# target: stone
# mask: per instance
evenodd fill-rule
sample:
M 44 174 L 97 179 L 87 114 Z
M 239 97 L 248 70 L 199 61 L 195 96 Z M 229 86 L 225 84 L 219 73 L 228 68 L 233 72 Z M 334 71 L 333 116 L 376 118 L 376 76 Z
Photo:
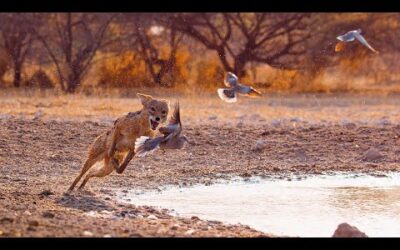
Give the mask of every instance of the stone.
M 89 231 L 83 231 L 82 235 L 88 237 L 92 237 L 93 235 L 93 233 Z
M 383 156 L 378 150 L 374 148 L 371 148 L 365 152 L 361 159 L 364 161 L 367 161 L 371 162 L 380 160 L 384 157 Z
M 43 212 L 42 215 L 44 218 L 54 218 L 55 216 L 53 213 L 49 212 Z
M 150 215 L 146 218 L 152 220 L 157 220 L 158 218 L 154 215 Z
M 256 151 L 261 151 L 266 148 L 267 144 L 262 140 L 257 140 L 256 142 L 253 150 Z
M 194 229 L 189 229 L 191 230 L 188 230 L 183 234 L 187 235 L 191 235 L 196 232 Z
M 32 227 L 35 227 L 39 226 L 39 222 L 36 220 L 32 220 L 28 222 L 28 225 Z
M 332 237 L 342 237 L 340 238 L 347 237 L 353 237 L 364 238 L 368 237 L 365 233 L 360 231 L 357 227 L 349 225 L 348 223 L 343 223 L 339 224 Z

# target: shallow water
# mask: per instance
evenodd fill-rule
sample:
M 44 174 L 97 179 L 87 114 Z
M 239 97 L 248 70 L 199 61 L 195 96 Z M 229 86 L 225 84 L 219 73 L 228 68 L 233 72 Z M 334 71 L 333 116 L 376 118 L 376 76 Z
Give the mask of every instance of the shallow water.
M 171 209 L 175 214 L 186 217 L 197 216 L 202 219 L 222 221 L 228 223 L 239 223 L 248 225 L 258 230 L 279 235 L 307 237 L 331 237 L 338 224 L 345 222 L 357 227 L 371 237 L 400 237 L 400 174 L 392 174 L 385 177 L 378 177 L 363 175 L 349 175 L 315 176 L 300 180 L 269 180 L 237 181 L 206 186 L 201 185 L 185 188 L 170 187 L 160 192 L 154 192 L 119 194 L 122 200 L 130 199 L 130 203 L 137 205 L 147 205 Z

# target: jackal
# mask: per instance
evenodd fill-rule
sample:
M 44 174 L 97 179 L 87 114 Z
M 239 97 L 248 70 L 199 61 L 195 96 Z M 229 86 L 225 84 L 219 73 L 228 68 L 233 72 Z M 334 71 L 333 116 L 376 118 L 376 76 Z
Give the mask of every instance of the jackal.
M 109 130 L 98 136 L 89 148 L 87 159 L 82 168 L 80 173 L 69 188 L 69 191 L 73 190 L 76 185 L 85 173 L 88 172 L 82 183 L 79 187 L 80 190 L 85 186 L 88 180 L 93 177 L 103 177 L 109 175 L 115 169 L 117 173 L 121 174 L 124 170 L 135 154 L 134 150 L 136 139 L 142 136 L 153 136 L 159 124 L 164 123 L 167 119 L 169 108 L 167 100 L 158 100 L 148 95 L 138 93 L 137 95 L 141 101 L 143 108 L 139 111 L 135 112 L 131 112 L 119 118 L 114 122 L 114 126 Z M 96 162 L 103 160 L 104 163 L 101 167 L 90 169 Z

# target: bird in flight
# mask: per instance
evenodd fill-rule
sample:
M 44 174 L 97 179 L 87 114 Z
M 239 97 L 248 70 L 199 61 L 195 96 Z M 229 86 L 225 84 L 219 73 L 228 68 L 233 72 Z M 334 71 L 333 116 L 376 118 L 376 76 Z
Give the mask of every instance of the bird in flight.
M 380 53 L 374 49 L 366 40 L 361 34 L 361 29 L 356 29 L 358 30 L 354 30 L 350 31 L 343 35 L 338 36 L 337 39 L 340 41 L 336 44 L 335 48 L 335 52 L 338 52 L 343 50 L 346 42 L 351 42 L 355 40 L 356 39 L 362 44 L 368 48 L 372 51 L 376 53 Z
M 158 149 L 158 148 L 165 149 L 182 149 L 186 143 L 190 143 L 189 142 L 185 135 L 181 135 L 182 128 L 182 124 L 180 118 L 180 112 L 179 101 L 175 105 L 174 112 L 172 116 L 169 121 L 169 125 L 159 128 L 160 133 L 164 135 L 151 138 L 146 136 L 142 136 L 136 140 L 135 145 L 135 153 L 140 157 L 142 157 Z
M 261 96 L 262 94 L 251 86 L 248 86 L 238 82 L 238 77 L 234 74 L 230 72 L 228 72 L 225 79 L 224 80 L 224 84 L 229 88 L 218 88 L 217 92 L 219 97 L 226 102 L 231 103 L 236 102 L 237 100 L 237 94 L 242 94 L 252 96 Z

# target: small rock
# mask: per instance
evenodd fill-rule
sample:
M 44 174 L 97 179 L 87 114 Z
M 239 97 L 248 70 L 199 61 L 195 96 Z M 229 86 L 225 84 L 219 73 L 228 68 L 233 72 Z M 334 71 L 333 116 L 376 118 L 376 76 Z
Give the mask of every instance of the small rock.
M 42 118 L 44 114 L 43 110 L 41 109 L 39 109 L 34 115 L 33 120 L 38 120 Z
M 255 144 L 255 146 L 253 150 L 256 151 L 261 151 L 266 148 L 267 144 L 263 141 L 261 140 L 257 140 Z
M 290 122 L 300 122 L 301 121 L 300 118 L 296 117 L 294 117 L 290 119 Z
M 108 234 L 106 234 L 102 236 L 104 237 L 102 238 L 112 238 L 112 235 Z
M 342 124 L 344 128 L 345 126 L 346 129 L 350 129 L 351 130 L 356 128 L 358 126 L 356 124 L 351 122 L 347 122 L 347 123 Z
M 55 216 L 53 213 L 49 212 L 43 212 L 42 215 L 44 218 L 54 218 Z
M 378 150 L 374 148 L 371 148 L 365 152 L 361 159 L 364 161 L 377 161 L 383 158 L 383 156 Z
M 191 219 L 194 220 L 200 220 L 200 218 L 196 216 L 192 216 Z
M 47 196 L 54 195 L 54 193 L 50 190 L 47 189 L 38 194 L 40 195 Z
M 90 237 L 94 236 L 93 235 L 93 233 L 89 231 L 84 231 L 83 234 L 83 236 Z
M 381 119 L 378 123 L 379 126 L 387 126 L 391 125 L 391 124 L 390 120 L 386 119 Z
M 353 226 L 350 225 L 346 223 L 341 223 L 343 224 L 339 224 L 332 237 L 364 237 L 362 238 L 368 237 L 365 233 L 360 231 L 357 227 Z
M 239 122 L 238 122 L 236 126 L 238 127 L 236 128 L 243 128 L 244 127 L 244 123 L 241 121 Z
M 211 116 L 209 116 L 208 119 L 211 120 L 216 120 L 217 118 L 217 116 L 213 115 Z
M 35 227 L 39 226 L 39 222 L 36 220 L 32 220 L 28 222 L 28 225 L 32 227 Z
M 189 229 L 191 230 L 188 230 L 183 234 L 187 235 L 191 235 L 196 232 L 194 229 Z
M 23 215 L 30 216 L 32 214 L 27 210 L 25 211 L 24 211 Z
M 281 121 L 279 120 L 274 120 L 270 123 L 275 127 L 277 127 L 281 125 Z
M 0 224 L 7 223 L 11 223 L 15 220 L 12 218 L 8 217 L 4 217 L 0 219 Z
M 150 215 L 146 218 L 152 220 L 157 220 L 158 218 L 154 215 Z
M 8 120 L 12 118 L 13 118 L 13 116 L 8 114 L 0 114 L 0 120 Z

